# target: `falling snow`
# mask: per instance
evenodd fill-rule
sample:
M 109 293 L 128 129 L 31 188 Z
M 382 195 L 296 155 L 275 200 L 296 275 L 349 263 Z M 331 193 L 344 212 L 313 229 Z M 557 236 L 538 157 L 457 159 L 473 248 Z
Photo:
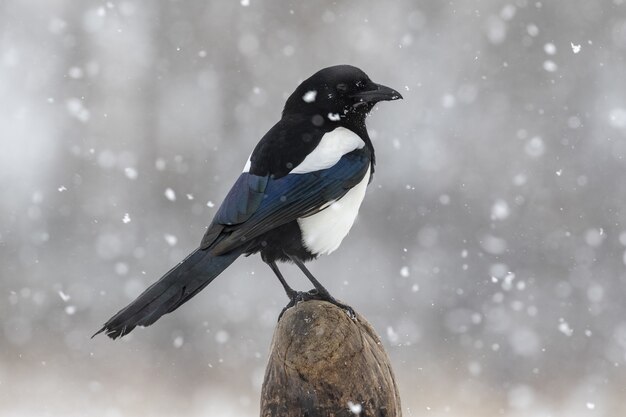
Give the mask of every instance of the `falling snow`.
M 561 318 L 559 321 L 558 330 L 562 333 L 567 336 L 572 336 L 573 332 L 574 332 L 572 328 L 570 326 L 565 320 Z
M 544 46 L 544 52 L 548 55 L 555 55 L 557 51 L 556 46 L 552 43 L 546 43 Z
M 626 129 L 626 109 L 624 108 L 619 107 L 612 109 L 609 113 L 609 124 L 613 127 L 619 129 Z
M 224 330 L 221 330 L 216 333 L 215 338 L 216 342 L 220 344 L 224 344 L 227 343 L 230 338 L 230 337 L 229 333 Z
M 73 117 L 77 119 L 81 122 L 85 123 L 89 121 L 91 117 L 91 113 L 85 106 L 82 100 L 78 98 L 71 98 L 66 101 L 66 108 L 69 114 Z
M 510 209 L 508 204 L 505 200 L 499 199 L 493 203 L 491 211 L 491 220 L 503 220 L 509 217 L 510 213 Z
M 170 246 L 174 246 L 177 244 L 178 240 L 178 239 L 175 235 L 169 234 L 164 234 L 164 238 L 168 245 Z
M 131 167 L 128 167 L 124 169 L 124 174 L 125 172 L 126 177 L 132 180 L 136 179 L 138 177 L 138 173 L 137 170 Z
M 539 157 L 543 155 L 545 151 L 545 145 L 543 139 L 539 136 L 534 136 L 525 145 L 524 149 L 527 155 L 535 158 Z
M 173 345 L 175 348 L 179 348 L 183 346 L 184 342 L 184 338 L 181 336 L 176 336 L 173 341 Z
M 539 32 L 539 28 L 534 24 L 529 24 L 526 29 L 528 34 L 533 37 L 534 37 L 538 36 Z
M 548 72 L 553 72 L 557 71 L 558 67 L 556 63 L 554 61 L 550 60 L 545 60 L 543 63 L 543 68 Z
M 176 199 L 176 195 L 173 189 L 169 188 L 167 188 L 164 193 L 165 197 L 170 201 L 175 201 Z
M 315 102 L 317 93 L 317 91 L 313 90 L 309 91 L 308 91 L 303 95 L 302 99 L 307 103 L 311 103 Z
M 356 403 L 351 401 L 348 401 L 347 405 L 350 411 L 357 416 L 361 414 L 362 410 L 362 406 L 360 403 Z
M 368 317 L 388 351 L 400 389 L 421 380 L 419 395 L 403 395 L 403 415 L 480 416 L 608 416 L 624 414 L 620 380 L 626 361 L 626 305 L 620 299 L 626 262 L 623 171 L 626 154 L 626 109 L 623 52 L 626 46 L 625 0 L 556 2 L 542 1 L 479 2 L 468 0 L 436 3 L 326 2 L 317 8 L 300 1 L 281 7 L 264 2 L 241 0 L 226 8 L 171 1 L 164 9 L 154 2 L 61 2 L 15 2 L 0 18 L 4 38 L 0 52 L 0 113 L 2 117 L 0 264 L 3 269 L 0 284 L 0 392 L 12 401 L 0 401 L 0 415 L 64 415 L 70 406 L 108 417 L 142 414 L 161 417 L 183 409 L 188 416 L 246 416 L 256 414 L 272 332 L 287 300 L 272 272 L 258 256 L 238 260 L 195 299 L 157 323 L 110 344 L 103 335 L 88 340 L 101 323 L 130 302 L 196 247 L 258 140 L 279 120 L 284 102 L 298 84 L 327 63 L 356 63 L 375 81 L 402 91 L 406 100 L 376 105 L 366 123 L 377 158 L 376 172 L 353 228 L 336 253 L 306 265 L 334 295 Z M 335 86 L 297 90 L 300 107 L 314 108 Z M 322 131 L 351 116 L 327 107 L 312 121 Z M 278 265 L 296 291 L 311 288 L 296 267 Z M 361 415 L 368 406 L 363 398 L 353 398 L 343 409 Z M 161 396 L 157 385 L 178 387 Z

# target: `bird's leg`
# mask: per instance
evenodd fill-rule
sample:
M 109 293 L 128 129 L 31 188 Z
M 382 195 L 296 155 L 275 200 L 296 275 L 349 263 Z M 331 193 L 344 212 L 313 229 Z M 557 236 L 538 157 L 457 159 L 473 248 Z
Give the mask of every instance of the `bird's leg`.
M 289 257 L 300 269 L 304 273 L 314 286 L 317 291 L 317 294 L 321 297 L 325 299 L 331 299 L 334 301 L 336 301 L 317 279 L 313 276 L 311 272 L 307 269 L 302 261 L 295 257 Z
M 279 269 L 275 261 L 267 262 L 266 262 L 270 267 L 278 278 L 290 300 L 290 301 L 283 309 L 279 315 L 278 320 L 279 322 L 286 310 L 294 306 L 297 302 L 307 300 L 305 299 L 310 299 L 310 296 L 306 293 L 299 292 L 291 288 L 286 281 Z
M 294 301 L 298 294 L 297 291 L 293 290 L 288 284 L 279 269 L 275 261 L 270 261 L 272 262 L 267 262 L 268 266 L 270 267 L 277 277 L 282 285 L 286 293 L 290 300 Z
M 303 262 L 299 259 L 293 256 L 289 256 L 291 260 L 295 263 L 311 282 L 314 286 L 317 293 L 316 298 L 329 302 L 345 310 L 352 319 L 356 319 L 356 315 L 354 311 L 351 307 L 336 300 L 328 291 L 312 274 L 305 266 Z

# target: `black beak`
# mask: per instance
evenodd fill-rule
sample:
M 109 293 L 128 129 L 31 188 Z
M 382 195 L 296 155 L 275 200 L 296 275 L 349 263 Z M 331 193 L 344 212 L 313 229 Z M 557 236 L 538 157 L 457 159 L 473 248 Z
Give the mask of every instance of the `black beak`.
M 374 104 L 381 101 L 390 101 L 400 99 L 404 99 L 400 93 L 393 89 L 383 85 L 373 83 L 373 89 L 369 89 L 364 91 L 357 92 L 351 96 L 355 101 L 355 106 L 359 106 L 359 104 L 364 103 L 370 103 Z

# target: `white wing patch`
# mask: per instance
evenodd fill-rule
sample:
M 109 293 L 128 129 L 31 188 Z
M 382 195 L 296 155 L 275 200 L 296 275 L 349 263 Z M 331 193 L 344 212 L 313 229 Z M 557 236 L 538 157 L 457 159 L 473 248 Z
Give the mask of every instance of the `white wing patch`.
M 338 127 L 332 131 L 325 134 L 318 145 L 300 164 L 290 171 L 291 174 L 300 174 L 307 173 L 329 168 L 336 164 L 340 160 L 342 156 L 356 149 L 360 149 L 364 147 L 365 143 L 357 134 L 346 128 Z
M 249 172 L 251 167 L 251 156 L 252 156 L 251 154 L 247 161 L 242 172 L 243 173 Z
M 321 211 L 313 215 L 306 217 L 297 219 L 301 231 L 303 243 L 306 248 L 312 253 L 316 255 L 329 254 L 338 248 L 345 237 L 351 228 L 357 216 L 361 204 L 364 198 L 366 190 L 370 177 L 371 165 L 367 171 L 363 179 L 354 187 L 347 192 L 340 200 L 333 202 L 327 207 Z

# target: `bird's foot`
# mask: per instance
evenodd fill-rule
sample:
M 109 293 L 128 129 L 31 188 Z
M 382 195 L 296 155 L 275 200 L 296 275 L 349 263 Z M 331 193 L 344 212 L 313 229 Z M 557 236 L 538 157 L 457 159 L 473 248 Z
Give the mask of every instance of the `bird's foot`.
M 281 318 L 285 311 L 299 303 L 299 302 L 313 300 L 319 300 L 328 302 L 344 310 L 349 317 L 353 320 L 356 320 L 356 314 L 351 306 L 340 302 L 333 297 L 328 293 L 320 293 L 317 289 L 313 289 L 307 292 L 295 291 L 290 298 L 290 301 L 281 312 L 278 319 L 280 321 Z
M 314 299 L 325 301 L 330 303 L 344 310 L 346 313 L 352 320 L 356 320 L 356 314 L 351 306 L 340 302 L 331 295 L 326 291 L 321 292 L 316 289 L 314 289 L 307 292 L 314 297 Z
M 355 312 L 352 307 L 346 304 L 342 303 L 338 301 L 334 298 L 330 296 L 330 299 L 324 299 L 324 301 L 326 301 L 344 310 L 349 317 L 351 319 L 355 321 L 356 321 L 357 317 Z
M 311 300 L 320 299 L 317 294 L 317 290 L 313 290 L 306 292 L 298 291 L 294 291 L 291 293 L 289 293 L 290 301 L 283 309 L 279 315 L 278 320 L 279 322 L 285 312 L 285 311 L 303 301 L 307 301 Z

